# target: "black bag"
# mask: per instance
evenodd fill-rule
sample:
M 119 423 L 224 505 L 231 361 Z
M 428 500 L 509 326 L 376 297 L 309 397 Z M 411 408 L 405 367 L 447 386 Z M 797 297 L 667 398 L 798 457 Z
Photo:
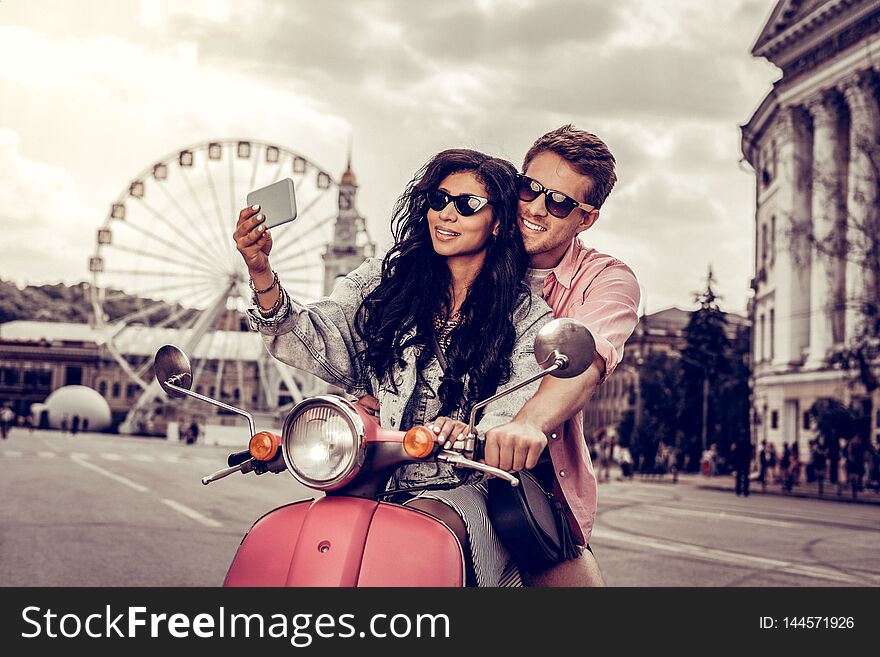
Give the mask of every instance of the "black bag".
M 552 495 L 544 490 L 532 474 L 527 471 L 514 473 L 521 485 L 513 487 L 507 481 L 493 477 L 487 481 L 489 516 L 498 535 L 519 567 L 527 571 L 540 571 L 563 561 L 580 557 L 580 552 L 570 528 L 564 508 Z
M 487 506 L 490 519 L 500 539 L 520 568 L 527 571 L 540 571 L 563 561 L 579 557 L 581 553 L 569 526 L 564 508 L 550 493 L 546 492 L 532 474 L 525 470 L 514 474 L 521 481 L 517 487 L 511 486 L 509 482 L 495 477 L 489 477 L 486 483 L 488 490 Z M 443 371 L 447 371 L 448 365 L 437 340 L 433 338 L 433 348 Z

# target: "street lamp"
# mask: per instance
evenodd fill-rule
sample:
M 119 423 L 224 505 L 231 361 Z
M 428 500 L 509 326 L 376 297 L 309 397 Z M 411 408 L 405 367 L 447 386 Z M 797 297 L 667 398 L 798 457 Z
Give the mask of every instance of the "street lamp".
M 682 360 L 692 365 L 701 369 L 703 373 L 702 411 L 702 448 L 704 452 L 707 448 L 707 426 L 708 404 L 708 397 L 709 387 L 708 372 L 705 364 L 686 356 L 682 353 L 680 356 Z

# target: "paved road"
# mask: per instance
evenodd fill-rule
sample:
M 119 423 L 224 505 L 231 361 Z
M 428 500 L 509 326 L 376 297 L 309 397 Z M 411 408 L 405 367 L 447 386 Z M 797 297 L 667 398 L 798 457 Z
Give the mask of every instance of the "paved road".
M 256 518 L 281 503 L 314 495 L 287 475 L 235 475 L 203 487 L 199 478 L 225 465 L 226 448 L 97 434 L 63 435 L 57 432 L 14 430 L 8 440 L 0 443 L 0 586 L 104 586 L 219 585 L 241 538 Z M 601 484 L 600 511 L 592 543 L 609 584 L 619 586 L 880 586 L 880 506 L 754 495 L 746 499 L 721 491 L 703 489 L 699 477 L 685 477 L 677 484 L 633 481 Z
M 713 488 L 718 485 L 699 476 L 685 476 L 677 485 L 670 482 L 614 481 L 600 486 L 599 514 L 592 543 L 608 583 L 617 586 L 880 586 L 880 505 L 862 504 L 756 494 L 746 498 Z
M 224 467 L 229 448 L 185 445 L 152 439 L 93 434 L 63 435 L 58 432 L 16 430 L 0 448 L 0 585 L 69 586 L 168 586 L 219 585 L 244 533 L 259 516 L 284 502 L 313 495 L 287 474 L 254 476 L 236 474 L 205 487 L 200 483 L 201 477 Z M 243 428 L 243 448 L 248 432 Z

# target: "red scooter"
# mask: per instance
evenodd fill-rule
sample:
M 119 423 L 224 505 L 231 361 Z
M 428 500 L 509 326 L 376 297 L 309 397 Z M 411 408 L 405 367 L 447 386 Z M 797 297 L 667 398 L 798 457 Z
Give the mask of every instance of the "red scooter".
M 535 357 L 546 369 L 473 406 L 466 439 L 453 450 L 442 449 L 429 429 L 419 425 L 404 432 L 383 429 L 373 417 L 354 404 L 334 395 L 313 396 L 297 404 L 285 418 L 281 436 L 255 429 L 253 417 L 245 411 L 191 391 L 192 375 L 188 357 L 174 345 L 165 345 L 156 352 L 155 373 L 162 388 L 170 397 L 190 396 L 241 415 L 248 419 L 251 437 L 248 450 L 229 455 L 228 467 L 202 479 L 205 485 L 236 472 L 260 474 L 289 471 L 302 484 L 325 493 L 323 497 L 295 502 L 276 508 L 258 520 L 243 539 L 226 576 L 224 586 L 291 586 L 362 587 L 381 586 L 458 587 L 465 585 L 465 561 L 459 541 L 446 524 L 419 510 L 385 501 L 387 481 L 396 468 L 408 462 L 432 460 L 451 464 L 456 468 L 479 470 L 518 486 L 519 480 L 509 473 L 476 460 L 482 452 L 482 442 L 474 432 L 476 412 L 488 404 L 548 374 L 568 378 L 583 373 L 592 361 L 595 345 L 590 331 L 573 319 L 556 319 L 547 324 L 535 340 Z

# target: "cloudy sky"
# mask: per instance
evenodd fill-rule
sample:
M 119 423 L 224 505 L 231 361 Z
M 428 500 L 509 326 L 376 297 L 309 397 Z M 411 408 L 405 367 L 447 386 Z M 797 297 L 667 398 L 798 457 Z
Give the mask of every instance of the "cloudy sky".
M 389 210 L 411 175 L 436 151 L 457 145 L 501 155 L 518 164 L 531 142 L 541 134 L 569 121 L 604 138 L 617 158 L 619 182 L 584 241 L 631 264 L 643 284 L 648 313 L 673 305 L 689 308 L 711 262 L 727 310 L 744 311 L 753 259 L 754 176 L 740 158 L 739 131 L 780 73 L 772 66 L 748 53 L 775 0 L 731 0 L 709 3 L 698 0 L 304 0 L 0 0 L 0 260 L 0 278 L 32 283 L 87 280 L 87 261 L 108 208 L 138 172 L 168 153 L 202 141 L 244 137 L 276 143 L 302 153 L 336 175 L 344 170 L 349 140 L 353 143 L 353 164 L 360 184 L 359 207 L 381 249 L 389 246 Z

